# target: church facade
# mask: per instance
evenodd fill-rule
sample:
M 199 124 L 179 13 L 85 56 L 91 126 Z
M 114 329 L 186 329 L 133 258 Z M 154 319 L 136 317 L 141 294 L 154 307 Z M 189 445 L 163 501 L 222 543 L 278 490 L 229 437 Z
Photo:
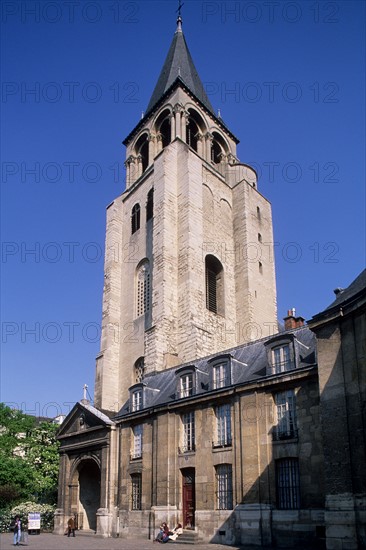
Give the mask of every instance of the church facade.
M 256 172 L 237 158 L 236 148 L 238 141 L 209 102 L 187 46 L 180 16 L 170 48 L 145 115 L 126 138 L 126 191 L 107 208 L 107 222 L 101 350 L 97 358 L 94 406 L 84 399 L 73 408 L 60 429 L 60 469 L 58 509 L 55 520 L 55 531 L 62 534 L 68 517 L 76 513 L 79 529 L 91 529 L 104 536 L 134 537 L 137 531 L 142 537 L 153 538 L 161 521 L 181 523 L 192 540 L 239 544 L 291 546 L 302 543 L 339 548 L 344 523 L 333 536 L 327 525 L 324 439 L 320 419 L 323 404 L 320 393 L 316 336 L 291 309 L 285 319 L 285 330 L 278 333 L 271 207 L 258 190 Z M 360 496 L 358 513 L 354 511 L 349 549 L 365 536 L 357 526 L 362 520 L 365 501 Z M 357 427 L 362 431 L 361 414 Z M 342 505 L 350 506 L 348 496 Z

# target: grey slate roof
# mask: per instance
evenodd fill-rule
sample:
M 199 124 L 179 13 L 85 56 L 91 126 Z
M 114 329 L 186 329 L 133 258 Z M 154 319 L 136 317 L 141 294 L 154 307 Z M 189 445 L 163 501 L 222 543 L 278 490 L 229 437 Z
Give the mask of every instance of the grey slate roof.
M 96 416 L 103 422 L 108 425 L 114 425 L 114 422 L 105 414 L 98 409 L 91 405 L 91 404 L 84 401 L 80 401 L 78 404 L 85 409 L 91 413 Z
M 309 323 L 317 322 L 321 318 L 326 317 L 337 311 L 342 307 L 351 302 L 357 296 L 366 291 L 366 269 L 364 269 L 352 283 L 348 287 L 344 289 L 340 289 L 335 299 L 326 309 L 319 313 L 313 316 Z
M 172 85 L 179 78 L 212 114 L 216 117 L 214 110 L 208 98 L 196 69 L 179 23 L 165 61 L 156 85 L 147 108 L 147 112 L 151 111 L 166 92 Z
M 316 344 L 315 335 L 306 327 L 294 330 L 279 333 L 274 336 L 266 338 L 212 355 L 177 367 L 146 376 L 143 381 L 144 385 L 144 397 L 143 410 L 148 408 L 175 402 L 178 398 L 176 394 L 177 388 L 177 379 L 176 372 L 184 366 L 194 365 L 196 369 L 196 388 L 195 395 L 204 395 L 212 391 L 210 384 L 210 375 L 212 368 L 208 360 L 230 354 L 232 358 L 232 383 L 230 387 L 238 386 L 264 379 L 268 377 L 266 344 L 288 337 L 292 338 L 299 357 L 297 368 L 315 365 L 316 359 Z M 131 413 L 129 399 L 122 407 L 114 419 L 116 421 Z M 182 403 L 188 398 L 179 399 Z

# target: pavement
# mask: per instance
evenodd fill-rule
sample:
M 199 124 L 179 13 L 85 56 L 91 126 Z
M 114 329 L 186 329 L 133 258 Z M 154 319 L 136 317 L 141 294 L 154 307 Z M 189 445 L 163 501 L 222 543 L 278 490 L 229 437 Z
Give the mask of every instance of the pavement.
M 42 533 L 39 535 L 28 535 L 28 544 L 20 543 L 18 548 L 28 548 L 34 550 L 151 550 L 168 549 L 172 550 L 173 546 L 180 550 L 189 550 L 192 545 L 182 544 L 178 542 L 171 542 L 164 546 L 151 540 L 136 539 L 103 538 L 93 535 L 84 535 L 77 533 L 75 538 L 47 533 Z M 247 546 L 243 547 L 233 546 L 227 546 L 215 544 L 199 544 L 199 550 L 251 550 L 254 548 Z M 13 550 L 13 533 L 2 533 L 0 536 L 0 550 Z M 255 550 L 260 550 L 256 546 Z

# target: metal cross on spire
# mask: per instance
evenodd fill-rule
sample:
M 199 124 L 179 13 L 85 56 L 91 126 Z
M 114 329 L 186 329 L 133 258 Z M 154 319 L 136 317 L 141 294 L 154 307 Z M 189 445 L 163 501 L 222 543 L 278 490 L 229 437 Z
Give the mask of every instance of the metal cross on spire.
M 178 4 L 178 9 L 175 11 L 178 13 L 178 17 L 181 18 L 181 10 L 184 4 L 181 0 L 178 0 L 179 6 Z

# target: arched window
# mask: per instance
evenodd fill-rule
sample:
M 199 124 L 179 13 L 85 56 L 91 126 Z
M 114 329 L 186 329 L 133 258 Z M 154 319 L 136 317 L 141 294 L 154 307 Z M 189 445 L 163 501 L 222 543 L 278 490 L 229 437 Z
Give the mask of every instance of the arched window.
M 222 161 L 224 156 L 229 153 L 228 147 L 223 138 L 219 133 L 213 131 L 213 138 L 211 150 L 211 160 L 213 164 L 220 164 Z
M 214 164 L 218 164 L 222 161 L 221 160 L 222 151 L 220 146 L 216 140 L 213 140 L 211 151 L 211 159 Z
M 151 297 L 150 282 L 150 269 L 148 261 L 146 261 L 138 268 L 137 275 L 137 295 L 136 299 L 137 308 L 137 318 L 150 310 L 150 301 Z
M 148 193 L 147 197 L 146 210 L 146 221 L 147 221 L 153 218 L 154 197 L 154 189 L 152 188 Z
M 186 136 L 186 140 L 187 144 L 191 147 L 197 152 L 197 134 L 199 133 L 199 129 L 195 121 L 190 117 L 189 120 L 187 128 Z
M 132 234 L 136 232 L 140 227 L 140 206 L 137 202 L 133 207 L 132 209 L 131 220 L 131 226 Z
M 147 168 L 149 164 L 149 146 L 148 137 L 146 133 L 144 133 L 138 140 L 135 147 L 136 155 L 141 157 L 142 167 L 142 172 L 144 172 Z
M 135 377 L 134 383 L 139 383 L 143 381 L 145 370 L 144 361 L 144 357 L 140 357 L 135 363 L 134 366 L 134 379 Z
M 222 265 L 218 259 L 211 255 L 207 255 L 205 259 L 206 297 L 206 308 L 212 312 L 224 315 L 224 274 Z
M 170 118 L 167 117 L 162 123 L 160 127 L 160 132 L 162 136 L 162 147 L 165 148 L 171 141 L 171 129 Z

